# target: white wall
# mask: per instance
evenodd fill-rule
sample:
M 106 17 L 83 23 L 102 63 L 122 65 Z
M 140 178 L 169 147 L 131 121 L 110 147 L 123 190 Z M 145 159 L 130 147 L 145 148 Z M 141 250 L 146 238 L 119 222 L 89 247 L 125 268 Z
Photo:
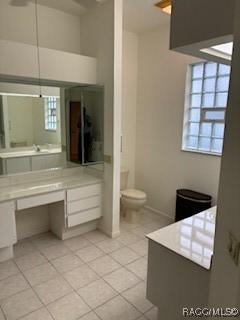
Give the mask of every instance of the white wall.
M 40 46 L 52 49 L 66 51 L 74 53 L 80 53 L 80 17 L 47 7 L 38 5 L 39 39 L 39 44 Z M 36 31 L 35 8 L 35 4 L 29 1 L 27 6 L 20 7 L 12 6 L 10 4 L 10 0 L 0 0 L 0 39 L 25 43 L 27 44 L 36 45 Z
M 58 98 L 57 103 L 57 130 L 53 131 L 45 130 L 45 119 L 44 98 L 31 97 L 11 96 L 7 96 L 5 100 L 7 104 L 6 106 L 7 114 L 5 112 L 4 117 L 8 117 L 9 127 L 9 142 L 26 142 L 26 146 L 32 146 L 33 144 L 42 145 L 47 143 L 52 144 L 61 144 L 61 134 L 60 111 L 60 102 Z
M 137 103 L 138 61 L 138 36 L 135 34 L 130 32 L 124 31 L 123 34 L 123 65 L 122 94 L 122 146 L 121 161 L 121 165 L 129 170 L 128 187 L 133 188 L 135 184 L 135 163 L 136 129 L 136 113 Z
M 81 53 L 90 56 L 96 57 L 98 61 L 97 79 L 97 83 L 104 85 L 104 152 L 105 156 L 104 177 L 104 202 L 103 206 L 104 213 L 101 227 L 103 231 L 113 237 L 119 234 L 119 222 L 120 174 L 120 137 L 121 115 L 121 82 L 121 75 L 122 33 L 122 0 L 112 0 L 103 3 L 81 17 Z
M 26 142 L 28 147 L 34 144 L 33 126 L 33 120 L 32 97 L 14 97 L 9 96 L 7 99 L 7 105 L 9 125 L 9 134 L 10 142 Z
M 148 205 L 173 217 L 175 213 L 175 197 L 176 189 L 181 188 L 189 188 L 201 192 L 210 193 L 216 200 L 218 187 L 220 165 L 221 157 L 196 154 L 188 152 L 181 151 L 185 87 L 185 82 L 187 65 L 196 61 L 194 58 L 177 53 L 168 50 L 169 44 L 169 27 L 168 25 L 139 36 L 139 62 L 137 114 L 136 157 L 136 187 L 145 190 L 148 196 Z

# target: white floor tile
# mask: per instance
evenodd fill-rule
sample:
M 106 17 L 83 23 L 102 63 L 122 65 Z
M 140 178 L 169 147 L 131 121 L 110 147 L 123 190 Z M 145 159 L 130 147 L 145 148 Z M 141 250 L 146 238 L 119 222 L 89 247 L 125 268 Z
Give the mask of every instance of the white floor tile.
M 87 285 L 92 282 L 99 279 L 99 277 L 89 266 L 85 265 L 80 267 L 63 274 L 64 277 L 72 287 L 76 290 Z
M 82 299 L 74 292 L 48 305 L 48 309 L 55 320 L 76 320 L 80 318 L 82 316 L 90 312 L 90 309 Z
M 100 318 L 93 312 L 91 312 L 87 314 L 79 319 L 80 320 L 100 320 Z
M 16 244 L 15 244 L 13 248 L 14 248 L 14 256 L 15 258 L 28 254 L 35 252 L 36 252 L 37 249 L 36 248 L 32 243 L 28 241 L 23 240 L 21 241 L 20 241 Z
M 0 320 L 5 320 L 5 318 L 1 309 L 0 310 Z
M 80 259 L 79 257 L 78 257 L 74 254 L 70 254 L 63 256 L 53 260 L 51 260 L 51 264 L 53 264 L 56 269 L 61 273 L 63 273 L 69 271 L 78 267 L 79 266 L 83 265 L 83 263 Z
M 158 318 L 158 309 L 155 307 L 154 307 L 151 309 L 146 313 L 145 314 L 146 318 L 150 320 L 157 320 Z
M 84 235 L 85 238 L 94 244 L 99 242 L 102 241 L 109 239 L 109 237 L 108 237 L 101 232 L 97 230 L 96 230 L 85 234 Z
M 95 246 L 93 245 L 86 247 L 77 251 L 76 252 L 77 256 L 83 261 L 85 262 L 89 262 L 99 257 L 104 255 L 104 252 Z
M 96 312 L 102 320 L 134 320 L 138 318 L 139 318 L 140 314 L 135 308 L 119 295 L 108 302 L 103 305 L 99 307 L 95 310 Z
M 30 287 L 29 286 L 29 285 L 25 279 L 21 274 L 19 274 L 14 276 L 13 276 L 0 281 L 0 300 L 8 297 L 24 290 Z
M 70 253 L 70 251 L 66 246 L 61 243 L 62 244 L 59 244 L 45 248 L 41 249 L 40 250 L 45 257 L 49 260 L 55 259 L 59 257 L 61 257 Z
M 48 233 L 42 234 L 38 236 L 32 238 L 32 240 L 31 240 L 34 245 L 35 246 L 39 249 L 42 249 L 62 243 L 62 241 L 60 240 L 55 236 L 51 233 L 49 231 Z
M 129 246 L 129 248 L 130 248 L 140 255 L 141 256 L 147 256 L 148 254 L 148 241 L 144 239 L 144 240 L 137 242 Z
M 20 318 L 36 310 L 41 308 L 42 304 L 41 303 L 32 289 L 28 289 L 28 290 L 22 292 L 8 298 L 1 301 L 1 306 L 8 320 L 15 320 Z
M 86 239 L 82 236 L 78 236 L 64 241 L 64 243 L 70 250 L 75 251 L 81 249 L 90 245 L 91 245 L 91 242 Z
M 96 246 L 106 253 L 110 253 L 119 249 L 124 245 L 120 242 L 114 239 L 107 239 L 109 240 L 105 240 L 100 242 L 96 244 Z
M 147 258 L 141 258 L 125 266 L 127 269 L 131 271 L 136 275 L 143 280 L 146 280 L 147 276 Z
M 64 296 L 73 291 L 73 290 L 67 282 L 68 281 L 64 280 L 61 276 L 51 280 L 43 283 L 34 287 L 34 289 L 38 296 L 42 302 L 42 303 L 46 305 L 57 300 L 58 299 Z
M 22 318 L 20 319 L 23 320 L 53 320 L 52 316 L 50 314 L 46 308 L 42 308 L 38 310 L 33 312 Z
M 93 309 L 94 309 L 99 306 L 116 296 L 118 293 L 102 279 L 93 282 L 83 288 L 81 288 L 78 292 L 79 294 L 88 305 Z
M 106 281 L 106 282 L 112 286 L 116 291 L 121 292 L 122 292 L 132 287 L 141 281 L 140 280 L 138 277 L 137 277 L 131 272 L 130 272 L 124 268 L 121 268 L 109 274 L 102 278 Z
M 140 258 L 140 256 L 135 252 L 129 248 L 128 247 L 124 247 L 110 254 L 111 257 L 121 264 L 124 265 L 128 264 Z
M 107 255 L 102 257 L 101 257 L 89 263 L 89 266 L 101 277 L 110 273 L 117 269 L 121 268 L 121 265 L 109 256 Z
M 8 260 L 10 261 L 1 262 L 0 265 L 0 280 L 6 279 L 7 278 L 13 275 L 15 275 L 19 273 L 19 271 L 17 267 L 13 261 L 14 260 Z
M 137 308 L 140 312 L 144 313 L 151 309 L 153 306 L 151 302 L 146 299 L 146 284 L 145 282 L 141 282 L 134 287 L 129 289 L 126 291 L 122 293 L 122 296 Z
M 47 263 L 47 261 L 43 255 L 38 252 L 35 252 L 31 253 L 15 259 L 15 262 L 18 266 L 21 271 L 27 270 L 42 264 Z
M 119 237 L 118 236 L 117 240 L 125 245 L 129 245 L 141 240 L 142 239 L 138 236 L 128 231 L 121 231 L 121 233 Z
M 58 276 L 58 274 L 54 267 L 51 264 L 47 263 L 28 270 L 27 270 L 23 272 L 25 276 L 32 286 L 34 286 L 47 281 L 54 278 Z
M 149 232 L 151 231 L 144 226 L 139 226 L 131 230 L 132 233 L 142 238 L 145 238 L 147 234 L 151 233 Z

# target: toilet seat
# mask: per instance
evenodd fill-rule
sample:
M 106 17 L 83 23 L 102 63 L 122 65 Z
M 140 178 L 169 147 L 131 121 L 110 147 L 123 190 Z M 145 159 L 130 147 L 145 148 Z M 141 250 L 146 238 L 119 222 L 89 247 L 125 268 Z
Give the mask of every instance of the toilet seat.
M 146 193 L 140 190 L 132 189 L 128 189 L 121 191 L 121 195 L 126 198 L 138 200 L 143 200 L 147 198 Z

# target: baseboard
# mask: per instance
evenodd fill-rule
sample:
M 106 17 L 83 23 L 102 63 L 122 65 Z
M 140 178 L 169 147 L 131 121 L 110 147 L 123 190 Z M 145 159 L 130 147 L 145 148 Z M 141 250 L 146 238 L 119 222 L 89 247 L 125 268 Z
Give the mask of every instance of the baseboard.
M 120 230 L 116 231 L 117 232 L 112 232 L 108 230 L 104 230 L 100 225 L 98 228 L 98 230 L 99 230 L 106 235 L 111 238 L 117 238 L 120 234 Z
M 150 206 L 146 206 L 148 205 L 144 206 L 144 210 L 145 209 L 151 212 L 159 215 L 164 217 L 165 218 L 169 219 L 171 222 L 174 222 L 174 218 L 169 215 L 169 214 L 162 212 L 161 211 Z

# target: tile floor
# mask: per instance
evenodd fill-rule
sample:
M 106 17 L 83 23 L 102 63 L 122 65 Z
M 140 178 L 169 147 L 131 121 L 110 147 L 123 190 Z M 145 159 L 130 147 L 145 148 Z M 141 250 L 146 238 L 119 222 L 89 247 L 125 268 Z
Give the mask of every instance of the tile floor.
M 64 241 L 60 241 L 52 233 L 46 233 L 18 242 L 14 249 L 15 253 L 15 259 L 0 264 L 0 320 L 125 320 L 157 320 L 157 309 L 145 298 L 146 292 L 147 256 L 148 245 L 144 235 L 169 224 L 167 220 L 154 214 L 145 212 L 139 223 L 131 224 L 125 221 L 121 221 L 121 236 L 112 240 L 97 230 L 78 237 Z

